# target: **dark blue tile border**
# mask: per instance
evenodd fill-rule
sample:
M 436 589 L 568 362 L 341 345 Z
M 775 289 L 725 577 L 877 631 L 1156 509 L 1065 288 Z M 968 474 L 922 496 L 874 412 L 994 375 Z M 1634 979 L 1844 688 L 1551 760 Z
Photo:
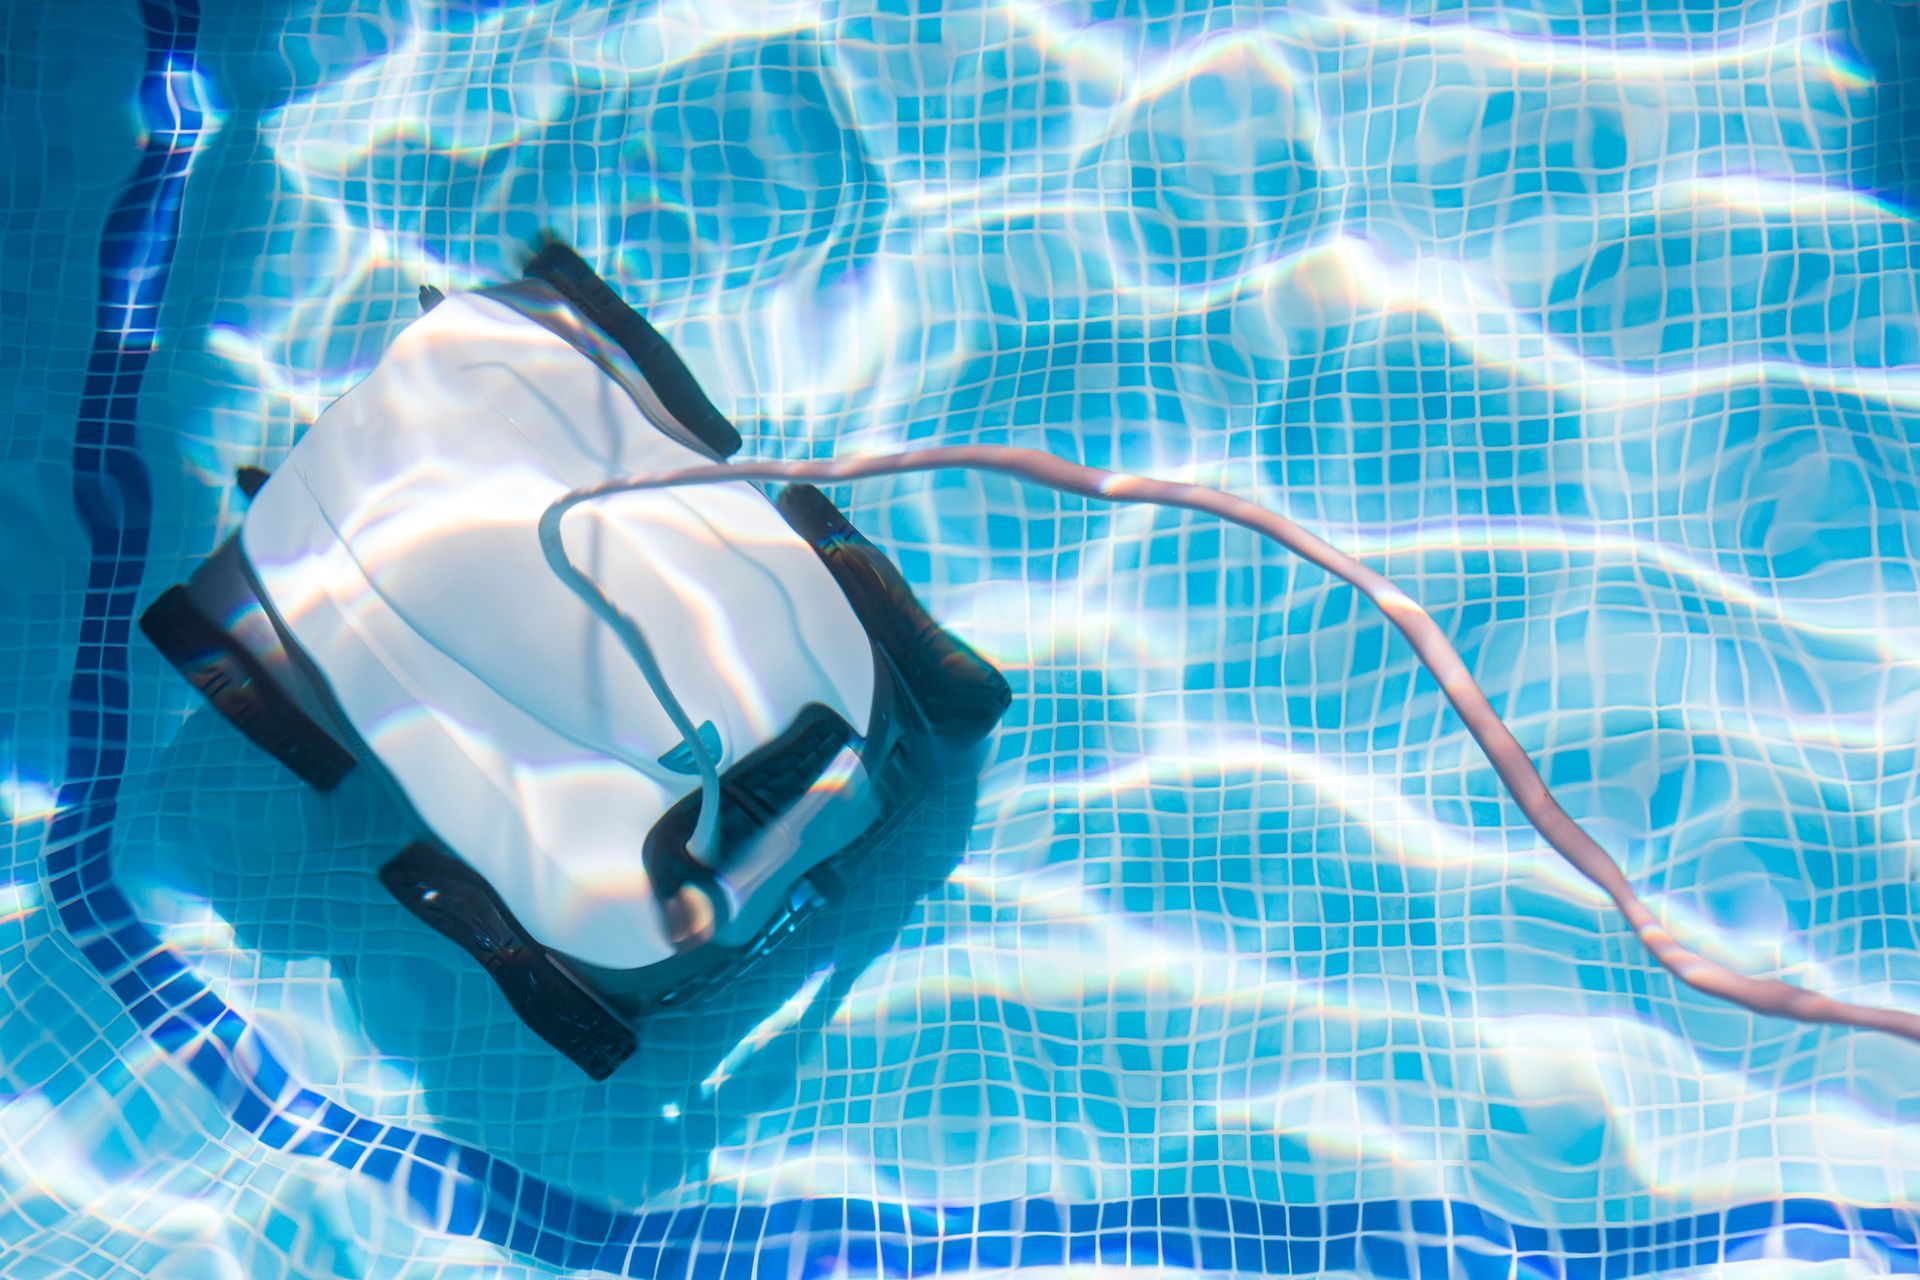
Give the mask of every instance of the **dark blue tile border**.
M 265 1045 L 140 922 L 110 878 L 109 848 L 129 734 L 129 639 L 151 526 L 151 487 L 136 436 L 136 408 L 176 237 L 187 168 L 206 126 L 192 59 L 199 20 L 196 0 L 145 0 L 142 10 L 151 48 L 139 95 L 149 131 L 135 175 L 108 218 L 103 238 L 97 327 L 74 444 L 74 499 L 92 543 L 85 609 L 70 698 L 68 768 L 47 842 L 47 875 L 59 921 L 144 1031 L 204 1083 L 234 1122 L 274 1149 L 330 1162 L 401 1189 L 421 1221 L 446 1234 L 483 1239 L 551 1265 L 673 1280 L 748 1280 L 749 1275 L 842 1273 L 915 1277 L 992 1267 L 1127 1263 L 1290 1275 L 1362 1268 L 1380 1276 L 1550 1277 L 1554 1280 L 1617 1280 L 1759 1256 L 1763 1246 L 1803 1261 L 1865 1254 L 1887 1271 L 1920 1275 L 1920 1226 L 1913 1212 L 1790 1199 L 1633 1227 L 1560 1231 L 1516 1224 L 1463 1201 L 1423 1200 L 1290 1206 L 1216 1197 L 1169 1197 L 1066 1206 L 1039 1198 L 933 1210 L 834 1198 L 637 1213 L 605 1209 L 468 1146 L 364 1119 L 293 1081 Z

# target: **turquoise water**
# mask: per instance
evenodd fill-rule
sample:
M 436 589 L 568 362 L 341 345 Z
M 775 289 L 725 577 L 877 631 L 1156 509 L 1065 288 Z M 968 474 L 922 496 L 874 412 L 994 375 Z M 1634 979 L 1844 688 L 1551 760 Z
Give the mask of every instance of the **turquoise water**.
M 1568 809 L 1598 835 L 1682 942 L 1729 965 L 1863 1003 L 1920 1011 L 1915 834 L 1920 716 L 1920 302 L 1909 200 L 1920 10 L 1858 3 L 907 6 L 897 3 L 430 4 L 16 5 L 6 12 L 4 456 L 0 580 L 0 1273 L 8 1277 L 858 1276 L 1018 1270 L 1595 1276 L 1920 1271 L 1920 1047 L 1887 1036 L 1758 1018 L 1678 986 L 1522 821 L 1406 646 L 1345 587 L 1208 518 L 1095 506 L 979 476 L 871 481 L 836 494 L 937 609 L 1007 670 L 1016 700 L 977 782 L 902 836 L 888 877 L 715 1007 L 650 1023 L 634 1063 L 595 1086 L 524 1031 L 482 973 L 388 900 L 372 873 L 408 833 L 368 786 L 316 797 L 204 710 L 126 622 L 235 526 L 235 467 L 272 464 L 414 314 L 414 287 L 491 281 L 541 227 L 565 234 L 671 337 L 759 456 L 808 457 L 930 443 L 1011 443 L 1226 487 L 1282 511 L 1392 577 L 1439 619 Z

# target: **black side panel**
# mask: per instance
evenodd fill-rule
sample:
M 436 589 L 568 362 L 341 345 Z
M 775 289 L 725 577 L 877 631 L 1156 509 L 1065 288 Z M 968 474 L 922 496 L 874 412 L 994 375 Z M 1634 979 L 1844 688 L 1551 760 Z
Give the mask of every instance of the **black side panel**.
M 672 347 L 636 310 L 621 299 L 571 247 L 552 239 L 539 249 L 524 271 L 527 278 L 542 280 L 555 289 L 629 354 L 670 413 L 722 461 L 738 451 L 742 442 L 738 432 L 713 404 Z
M 184 586 L 170 587 L 141 615 L 140 628 L 154 646 L 242 733 L 317 790 L 332 790 L 353 767 L 355 759 L 287 697 L 252 655 L 197 610 Z
M 598 999 L 550 952 L 526 935 L 504 903 L 481 876 L 463 862 L 424 843 L 414 843 L 380 869 L 381 882 L 413 914 L 464 949 L 487 970 L 525 1024 L 596 1080 L 605 1080 L 638 1046 L 633 1031 Z
M 807 484 L 790 484 L 777 497 L 776 506 L 792 528 L 812 545 L 844 592 L 868 632 L 897 667 L 908 692 L 937 734 L 960 743 L 978 742 L 997 724 L 1011 701 L 1011 691 L 1002 674 L 970 647 L 932 619 L 898 570 L 880 550 L 863 537 L 820 490 Z

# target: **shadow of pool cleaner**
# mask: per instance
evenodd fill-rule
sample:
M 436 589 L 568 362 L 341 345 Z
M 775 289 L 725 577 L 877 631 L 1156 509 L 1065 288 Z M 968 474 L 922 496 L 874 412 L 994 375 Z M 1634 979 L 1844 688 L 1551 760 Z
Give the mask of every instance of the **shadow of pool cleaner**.
M 210 707 L 197 709 L 127 804 L 116 875 L 145 920 L 241 1013 L 297 1076 L 376 1115 L 400 1094 L 413 1121 L 618 1203 L 632 1203 L 702 1175 L 709 1153 L 791 1098 L 846 996 L 870 965 L 894 946 L 923 900 L 943 884 L 966 854 L 975 814 L 977 770 L 971 757 L 946 761 L 917 810 L 849 859 L 845 886 L 831 909 L 816 911 L 724 983 L 646 1017 L 640 1051 L 607 1081 L 589 1080 L 530 1031 L 465 955 L 419 925 L 373 875 L 415 821 L 361 770 L 329 794 L 317 794 L 269 765 Z

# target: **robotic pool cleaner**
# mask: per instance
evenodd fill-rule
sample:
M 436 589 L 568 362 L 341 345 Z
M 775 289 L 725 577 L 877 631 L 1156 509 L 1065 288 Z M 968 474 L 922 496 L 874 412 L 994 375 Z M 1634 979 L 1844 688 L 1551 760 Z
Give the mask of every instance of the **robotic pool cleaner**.
M 899 573 L 815 487 L 790 483 L 772 502 L 751 482 L 621 493 L 572 511 L 558 527 L 561 559 L 591 583 L 584 593 L 556 573 L 541 516 L 568 493 L 621 476 L 725 461 L 742 443 L 665 341 L 564 244 L 539 249 L 519 282 L 448 296 L 422 288 L 423 315 L 400 334 L 369 375 L 321 414 L 273 475 L 242 473 L 252 500 L 238 533 L 141 617 L 146 636 L 245 735 L 314 787 L 330 790 L 358 763 L 379 770 L 430 832 L 381 868 L 380 879 L 405 906 L 484 965 L 527 1025 L 598 1080 L 635 1051 L 634 1022 L 737 969 L 835 895 L 847 864 L 918 804 L 938 760 L 985 737 L 1009 705 L 1009 686 L 990 664 L 928 616 Z

